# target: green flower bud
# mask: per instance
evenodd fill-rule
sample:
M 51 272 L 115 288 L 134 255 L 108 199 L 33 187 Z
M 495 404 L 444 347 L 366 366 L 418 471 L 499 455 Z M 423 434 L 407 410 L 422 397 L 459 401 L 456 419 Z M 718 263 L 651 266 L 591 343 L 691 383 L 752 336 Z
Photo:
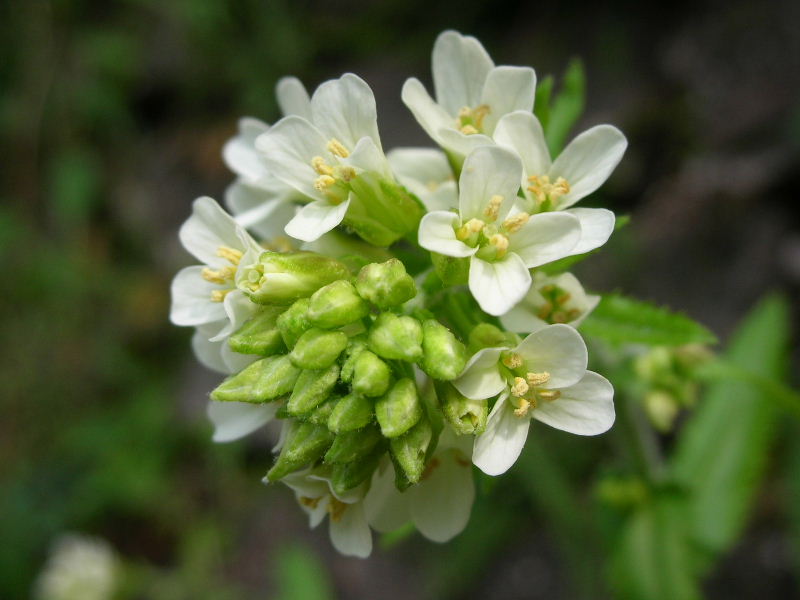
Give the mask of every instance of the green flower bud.
M 370 329 L 368 336 L 369 347 L 374 353 L 383 358 L 404 360 L 410 362 L 415 362 L 421 359 L 423 354 L 421 345 L 423 336 L 421 323 L 411 316 L 398 316 L 392 313 L 381 313 Z
M 341 398 L 335 395 L 330 397 L 315 408 L 309 415 L 307 420 L 312 423 L 319 425 L 324 425 L 327 427 L 328 420 L 338 404 L 341 400 Z
M 451 331 L 434 319 L 427 319 L 423 324 L 423 340 L 422 345 L 424 356 L 421 364 L 422 370 L 435 379 L 448 381 L 455 379 L 461 372 L 466 364 L 467 359 L 466 346 L 455 337 Z
M 431 252 L 431 260 L 436 273 L 444 284 L 448 286 L 466 285 L 468 281 L 470 258 L 460 258 L 447 256 Z
M 351 338 L 345 351 L 345 359 L 342 364 L 341 374 L 340 377 L 343 382 L 350 383 L 354 374 L 355 362 L 360 353 L 367 349 L 367 343 L 364 336 L 359 335 Z
M 495 326 L 488 323 L 481 323 L 472 329 L 469 334 L 468 345 L 468 350 L 471 355 L 484 348 L 493 347 L 512 346 L 516 346 L 517 342 L 510 333 L 504 331 Z
M 348 338 L 346 334 L 340 331 L 327 331 L 320 329 L 314 328 L 303 333 L 296 343 L 289 356 L 295 366 L 306 369 L 323 369 L 333 364 L 348 344 Z
M 426 454 L 433 436 L 432 426 L 427 418 L 422 418 L 415 426 L 404 435 L 390 440 L 390 452 L 394 460 L 395 465 L 400 467 L 406 480 L 412 484 L 419 482 L 425 470 Z
M 254 354 L 266 356 L 284 352 L 285 348 L 282 337 L 276 326 L 276 319 L 284 309 L 276 307 L 264 307 L 266 308 L 249 320 L 235 333 L 228 340 L 229 346 L 236 352 L 244 354 Z
M 345 280 L 338 280 L 318 290 L 311 296 L 308 310 L 307 317 L 315 326 L 325 329 L 334 329 L 359 320 L 369 314 L 369 305 L 357 293 L 353 284 Z
M 287 410 L 290 415 L 299 416 L 307 414 L 327 399 L 330 395 L 338 379 L 339 371 L 338 365 L 334 364 L 326 369 L 316 370 L 303 370 L 297 380 L 287 405 Z
M 406 432 L 419 421 L 423 413 L 423 408 L 418 396 L 415 382 L 408 378 L 402 378 L 386 394 L 377 400 L 375 406 L 375 413 L 383 435 L 388 438 L 398 437 Z
M 331 485 L 333 490 L 336 494 L 341 495 L 370 479 L 378 464 L 384 450 L 382 448 L 358 460 L 346 463 L 337 464 L 333 465 L 331 475 Z
M 313 324 L 308 320 L 307 315 L 310 299 L 304 298 L 296 301 L 284 312 L 277 319 L 276 324 L 279 331 L 287 348 L 293 348 L 300 336 L 306 331 L 312 328 Z
M 365 350 L 359 354 L 355 360 L 352 382 L 353 390 L 365 396 L 374 397 L 380 396 L 386 393 L 391 383 L 391 370 L 387 364 L 372 352 Z
M 395 257 L 385 262 L 368 264 L 359 271 L 356 281 L 356 288 L 361 297 L 376 305 L 380 310 L 400 305 L 416 296 L 417 292 L 413 278 L 407 273 L 403 263 Z
M 320 288 L 336 280 L 349 278 L 351 275 L 346 266 L 334 259 L 311 252 L 301 251 L 284 253 L 264 251 L 255 264 L 240 266 L 240 273 L 237 277 L 237 286 L 255 302 L 261 304 L 286 305 L 299 298 L 308 297 Z
M 224 380 L 211 394 L 212 399 L 218 401 L 232 401 L 256 403 L 261 403 L 269 401 L 291 392 L 302 371 L 294 366 L 286 355 L 263 358 L 253 363 L 238 373 Z
M 271 482 L 276 481 L 307 464 L 315 461 L 324 455 L 333 442 L 333 436 L 326 427 L 307 422 L 294 421 L 292 424 L 282 449 L 275 463 L 266 475 L 266 479 Z
M 353 392 L 341 398 L 333 409 L 327 421 L 327 425 L 330 430 L 337 434 L 362 428 L 372 422 L 374 417 L 374 409 L 373 402 L 367 398 L 355 392 Z
M 324 459 L 326 463 L 334 464 L 339 463 L 347 463 L 363 457 L 370 453 L 377 444 L 383 439 L 377 426 L 371 425 L 359 430 L 345 432 L 336 435 L 333 443 L 330 448 L 326 453 Z
M 484 431 L 488 415 L 488 399 L 472 400 L 461 395 L 451 384 L 441 383 L 436 385 L 436 391 L 444 417 L 447 421 L 459 435 L 471 434 L 478 435 Z

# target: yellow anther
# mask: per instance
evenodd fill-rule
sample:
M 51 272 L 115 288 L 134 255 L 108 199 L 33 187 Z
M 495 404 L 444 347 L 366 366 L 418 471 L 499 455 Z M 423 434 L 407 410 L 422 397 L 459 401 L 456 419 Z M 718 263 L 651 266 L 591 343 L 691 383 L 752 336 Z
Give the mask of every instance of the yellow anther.
M 505 230 L 509 233 L 515 233 L 521 229 L 528 221 L 531 216 L 527 213 L 519 213 L 505 220 L 502 225 Z
M 542 390 L 537 393 L 538 397 L 546 401 L 553 401 L 561 397 L 561 392 L 558 390 Z
M 343 180 L 344 182 L 348 182 L 356 177 L 356 172 L 354 168 L 350 166 L 339 166 L 334 169 L 335 176 L 339 179 Z
M 497 218 L 499 214 L 500 207 L 503 201 L 503 196 L 499 195 L 493 195 L 490 199 L 488 204 L 483 213 L 487 218 L 490 222 L 494 222 Z
M 547 320 L 553 309 L 553 305 L 549 302 L 545 302 L 539 309 L 537 312 L 537 317 L 543 320 Z
M 523 398 L 519 398 L 518 407 L 514 410 L 514 414 L 518 417 L 522 417 L 526 416 L 528 412 L 531 408 L 535 408 L 535 400 L 530 400 Z
M 536 197 L 538 203 L 543 203 L 549 199 L 551 202 L 555 202 L 558 198 L 570 192 L 570 187 L 567 181 L 562 177 L 558 177 L 554 183 L 550 183 L 550 179 L 548 175 L 537 176 L 528 176 L 528 181 L 532 184 L 526 188 Z
M 222 285 L 234 278 L 236 271 L 236 267 L 224 267 L 216 271 L 207 267 L 204 267 L 201 274 L 204 279 L 209 282 Z
M 473 108 L 465 106 L 460 109 L 456 120 L 456 127 L 464 134 L 469 135 L 482 132 L 483 128 L 483 121 L 486 115 L 490 113 L 490 107 L 484 104 Z
M 350 155 L 349 151 L 346 148 L 340 141 L 333 137 L 327 144 L 327 150 L 337 157 L 346 158 Z
M 502 362 L 507 368 L 511 369 L 515 369 L 521 367 L 523 363 L 522 357 L 518 353 L 509 352 L 502 357 Z
M 330 515 L 331 520 L 335 522 L 339 521 L 341 518 L 348 505 L 345 503 L 340 501 L 334 497 L 331 497 L 328 505 L 327 509 Z
M 314 188 L 319 191 L 323 191 L 336 183 L 336 179 L 329 175 L 320 175 L 314 182 Z
M 227 294 L 234 290 L 231 289 L 227 289 L 223 290 L 212 290 L 210 296 L 212 302 L 223 302 Z
M 495 246 L 496 250 L 496 258 L 499 259 L 503 258 L 506 254 L 509 246 L 508 238 L 504 235 L 500 234 L 495 234 L 490 237 L 489 242 L 491 245 Z
M 220 246 L 217 250 L 217 256 L 223 258 L 229 262 L 234 265 L 238 265 L 243 255 L 243 252 L 226 246 Z
M 521 377 L 515 377 L 513 386 L 511 386 L 511 394 L 516 397 L 521 397 L 525 395 L 529 390 L 529 386 L 525 379 Z
M 545 383 L 550 380 L 550 374 L 545 371 L 539 373 L 531 372 L 527 372 L 526 377 L 527 381 L 530 386 L 533 387 L 541 385 Z
M 318 505 L 321 499 L 320 497 L 316 498 L 312 498 L 301 496 L 298 499 L 299 503 L 303 505 L 312 509 L 315 509 Z
M 315 171 L 320 175 L 333 175 L 334 171 L 332 167 L 327 164 L 324 159 L 320 156 L 316 156 L 311 159 L 311 164 Z
M 475 234 L 479 233 L 485 225 L 483 221 L 473 218 L 459 228 L 456 232 L 456 238 L 463 242 Z
M 472 125 L 467 124 L 469 125 L 464 125 L 460 127 L 460 131 L 466 135 L 471 135 L 479 133 L 479 131 Z

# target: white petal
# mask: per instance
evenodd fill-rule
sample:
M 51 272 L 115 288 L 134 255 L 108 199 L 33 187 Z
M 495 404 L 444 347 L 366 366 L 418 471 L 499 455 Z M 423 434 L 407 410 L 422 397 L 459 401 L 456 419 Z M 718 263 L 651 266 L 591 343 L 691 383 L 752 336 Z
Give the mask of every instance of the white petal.
M 377 148 L 381 148 L 377 124 L 377 113 L 374 95 L 367 83 L 353 73 L 348 73 L 336 80 L 330 80 L 320 85 L 314 93 L 311 102 L 312 121 L 328 139 L 335 138 L 351 152 L 359 140 L 366 136 L 372 139 Z
M 497 401 L 488 418 L 485 431 L 475 438 L 472 460 L 474 464 L 485 473 L 492 476 L 499 475 L 505 472 L 515 463 L 521 452 L 527 438 L 530 423 L 530 419 L 526 417 L 517 417 L 507 399 L 507 394 L 503 394 Z
M 551 161 L 541 124 L 536 116 L 531 111 L 516 111 L 502 117 L 496 127 L 493 136 L 496 143 L 513 150 L 521 157 L 525 177 L 548 174 L 551 166 Z
M 387 179 L 393 179 L 389 165 L 383 152 L 374 142 L 371 137 L 362 137 L 356 144 L 348 158 L 342 161 L 357 169 L 370 172 L 376 173 Z
M 261 358 L 261 357 L 257 355 L 241 354 L 233 351 L 228 343 L 227 338 L 221 342 L 220 353 L 223 361 L 227 368 L 229 373 L 237 373 L 257 360 Z
M 208 197 L 202 197 L 195 200 L 192 206 L 192 214 L 181 227 L 179 233 L 180 240 L 187 250 L 204 264 L 215 267 L 230 266 L 228 262 L 217 255 L 217 251 L 220 246 L 226 246 L 236 249 L 241 249 L 237 233 L 238 227 L 232 217 L 221 208 L 217 202 Z
M 457 190 L 452 170 L 445 154 L 441 150 L 430 148 L 396 148 L 389 152 L 387 158 L 393 172 L 400 183 L 421 200 L 429 211 L 447 210 L 457 208 Z
M 438 138 L 442 147 L 450 153 L 459 157 L 463 157 L 481 146 L 491 146 L 495 145 L 491 138 L 486 135 L 478 133 L 472 134 L 466 134 L 455 128 L 450 126 L 440 128 L 437 133 Z
M 311 477 L 311 468 L 307 468 L 302 470 L 293 472 L 283 477 L 280 481 L 289 487 L 299 495 L 309 498 L 322 498 L 328 495 L 328 486 L 325 481 Z
M 446 31 L 439 35 L 434 45 L 432 57 L 432 67 L 435 93 L 438 103 L 442 105 L 448 113 L 455 116 L 462 107 L 476 108 L 480 103 L 485 79 L 494 65 L 490 57 L 478 40 L 469 36 L 464 36 L 454 31 Z
M 216 402 L 211 400 L 207 407 L 207 414 L 214 426 L 213 441 L 220 443 L 236 440 L 249 434 L 261 427 L 273 419 L 278 407 L 277 403 L 257 404 L 234 402 Z
M 589 370 L 577 384 L 560 390 L 561 395 L 558 399 L 543 403 L 533 411 L 533 417 L 555 428 L 578 435 L 597 435 L 605 432 L 614 424 L 615 412 L 613 401 L 614 390 L 612 385 L 607 379 Z
M 401 94 L 402 101 L 412 113 L 419 124 L 434 141 L 441 145 L 442 141 L 438 133 L 443 127 L 452 127 L 455 123 L 455 117 L 450 115 L 432 99 L 421 82 L 415 78 L 410 78 L 404 83 Z
M 293 218 L 297 209 L 293 202 L 283 197 L 267 196 L 255 188 L 237 181 L 226 190 L 226 201 L 231 208 L 237 223 L 243 227 L 255 231 L 262 239 L 273 240 L 278 237 L 284 236 L 284 227 Z M 286 188 L 285 184 L 281 183 L 285 190 L 289 190 L 288 196 L 296 197 L 300 195 L 292 188 Z
M 330 519 L 330 538 L 337 551 L 344 555 L 365 558 L 371 554 L 372 548 L 372 541 L 371 532 L 366 520 L 362 502 L 346 506 L 339 520 Z
M 530 288 L 531 278 L 528 268 L 517 254 L 509 253 L 503 260 L 491 262 L 484 261 L 474 256 L 470 259 L 469 288 L 482 310 L 492 315 L 498 316 L 504 314 L 522 299 Z
M 539 295 L 532 287 L 526 297 L 504 314 L 500 316 L 500 320 L 504 328 L 508 331 L 519 333 L 529 333 L 537 330 L 547 325 L 547 323 L 536 316 L 535 309 L 531 303 L 526 301 L 527 297 L 533 294 Z
M 561 198 L 558 208 L 566 208 L 598 189 L 606 180 L 622 158 L 627 146 L 627 138 L 616 128 L 609 125 L 598 125 L 577 136 L 562 152 L 552 165 L 549 174 L 552 181 L 559 177 L 566 179 L 570 186 L 570 192 Z
M 303 207 L 285 227 L 286 234 L 294 238 L 308 242 L 315 240 L 335 227 L 343 220 L 350 203 L 349 199 L 338 205 L 333 205 L 326 201 L 315 201 Z
M 519 158 L 513 151 L 495 146 L 482 146 L 472 151 L 464 162 L 459 181 L 460 190 L 459 203 L 459 210 L 463 223 L 474 217 L 486 222 L 487 217 L 484 213 L 492 196 L 498 195 L 504 198 L 499 210 L 499 220 L 504 219 L 516 200 L 522 173 L 522 166 Z
M 220 341 L 228 337 L 234 333 L 249 319 L 257 312 L 258 306 L 254 303 L 240 290 L 235 290 L 226 294 L 222 304 L 229 322 L 220 331 L 216 336 L 210 338 L 210 341 Z
M 298 78 L 294 77 L 283 77 L 277 82 L 276 89 L 276 95 L 278 104 L 284 116 L 296 115 L 311 121 L 311 106 L 309 96 L 304 86 Z
M 591 313 L 595 309 L 599 303 L 601 299 L 601 295 L 594 295 L 586 294 L 586 303 L 585 308 L 581 315 L 571 322 L 570 325 L 577 328 Z
M 509 236 L 509 251 L 518 254 L 528 268 L 533 268 L 564 257 L 570 255 L 573 249 L 580 239 L 581 233 L 580 221 L 575 216 L 562 212 L 549 212 L 532 215 L 520 230 Z
M 465 257 L 473 255 L 478 249 L 467 246 L 464 242 L 457 239 L 454 228 L 459 226 L 459 217 L 454 213 L 447 211 L 436 211 L 425 214 L 420 223 L 418 235 L 420 245 L 427 250 L 448 256 L 459 257 Z
M 488 74 L 482 92 L 481 104 L 489 105 L 490 111 L 483 120 L 483 130 L 489 134 L 493 132 L 500 118 L 507 114 L 519 110 L 532 112 L 535 98 L 536 76 L 534 70 L 529 67 L 501 66 L 492 69 Z
M 311 165 L 312 158 L 319 156 L 332 161 L 332 156 L 326 151 L 327 138 L 313 125 L 308 121 L 298 116 L 289 116 L 280 120 L 267 132 L 257 138 L 256 147 L 270 172 L 290 186 L 308 197 L 322 199 L 324 195 L 312 186 L 319 175 Z
M 223 160 L 230 169 L 239 176 L 251 180 L 256 180 L 269 174 L 255 148 L 255 139 L 261 134 L 267 131 L 269 126 L 258 119 L 250 118 L 244 118 L 239 121 L 239 134 L 227 142 L 223 148 Z
M 547 372 L 550 376 L 549 380 L 539 387 L 551 389 L 568 387 L 577 383 L 585 374 L 588 361 L 588 354 L 586 346 L 580 334 L 573 328 L 563 324 L 554 324 L 541 329 L 528 336 L 513 350 L 522 356 L 528 370 L 536 373 Z
M 192 348 L 199 362 L 208 369 L 225 374 L 229 374 L 233 372 L 228 367 L 222 358 L 221 351 L 223 346 L 223 342 L 212 342 L 208 340 L 208 336 L 199 330 L 194 333 L 191 342 Z
M 170 318 L 173 323 L 180 326 L 195 326 L 218 321 L 226 317 L 223 303 L 211 301 L 211 292 L 223 288 L 218 285 L 205 280 L 202 276 L 204 267 L 198 266 L 190 266 L 180 270 L 172 280 L 171 289 L 171 303 Z
M 484 348 L 475 353 L 468 361 L 464 369 L 457 379 L 452 382 L 458 391 L 465 397 L 476 400 L 490 398 L 502 392 L 506 387 L 506 383 L 499 373 L 498 363 L 504 348 Z
M 597 248 L 605 244 L 613 232 L 615 227 L 615 217 L 614 213 L 608 210 L 599 208 L 573 208 L 564 212 L 574 216 L 579 219 L 581 227 L 581 237 L 579 241 L 570 253 L 571 255 L 584 253 Z
M 435 456 L 433 460 L 438 462 L 423 480 L 408 489 L 411 517 L 418 530 L 427 538 L 436 542 L 445 542 L 461 532 L 469 520 L 475 493 L 471 464 L 469 460 L 456 450 L 445 450 Z
M 386 460 L 375 470 L 369 491 L 364 499 L 364 507 L 367 520 L 370 526 L 377 531 L 384 533 L 396 530 L 410 520 L 408 509 L 408 496 L 398 491 L 394 484 L 395 474 L 394 469 L 390 461 Z

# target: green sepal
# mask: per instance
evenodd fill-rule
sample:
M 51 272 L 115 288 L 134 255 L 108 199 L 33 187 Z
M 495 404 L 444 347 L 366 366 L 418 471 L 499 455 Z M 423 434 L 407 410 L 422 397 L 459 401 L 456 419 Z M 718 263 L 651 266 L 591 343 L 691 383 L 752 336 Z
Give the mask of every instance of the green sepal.
M 504 331 L 495 326 L 488 323 L 481 323 L 473 328 L 469 334 L 467 352 L 471 355 L 482 349 L 490 347 L 503 347 L 516 346 L 517 342 L 514 337 L 513 333 Z
M 216 401 L 231 401 L 255 403 L 263 403 L 277 398 L 291 392 L 301 373 L 300 369 L 294 366 L 286 355 L 263 358 L 256 361 L 238 373 L 224 380 L 211 394 L 211 398 Z
M 307 420 L 312 423 L 319 425 L 324 425 L 327 427 L 328 420 L 338 404 L 342 399 L 336 395 L 332 395 L 319 405 L 308 415 Z
M 333 409 L 327 421 L 327 425 L 330 430 L 337 434 L 362 428 L 371 423 L 374 419 L 374 408 L 373 401 L 355 392 L 351 393 L 341 398 Z
M 466 285 L 468 281 L 469 269 L 469 258 L 463 257 L 451 257 L 431 252 L 431 259 L 436 273 L 445 286 L 449 286 Z
M 391 384 L 392 378 L 391 370 L 388 365 L 371 351 L 366 350 L 359 353 L 354 362 L 354 368 L 352 380 L 352 386 L 354 391 L 365 396 L 372 397 L 377 397 L 385 394 Z
M 488 399 L 472 400 L 461 395 L 455 387 L 448 383 L 437 382 L 435 386 L 441 412 L 446 420 L 458 435 L 478 435 L 484 431 L 488 415 Z
M 289 355 L 290 359 L 295 366 L 306 369 L 321 369 L 326 368 L 333 364 L 348 344 L 348 338 L 346 334 L 340 331 L 326 331 L 322 329 L 312 328 L 303 333 L 297 341 L 293 349 Z
M 455 337 L 451 331 L 434 319 L 428 319 L 423 322 L 423 340 L 422 344 L 423 358 L 420 365 L 424 372 L 434 379 L 449 381 L 455 379 L 463 370 L 467 361 L 467 353 L 465 345 Z
M 423 407 L 419 398 L 415 382 L 407 377 L 397 381 L 388 393 L 378 399 L 375 405 L 375 414 L 384 437 L 391 438 L 400 436 L 408 431 L 419 421 L 423 414 Z
M 359 295 L 381 309 L 385 309 L 400 305 L 415 297 L 417 293 L 416 285 L 413 279 L 407 272 L 402 262 L 395 257 L 385 262 L 368 264 L 359 271 L 355 285 Z
M 422 358 L 422 342 L 423 336 L 421 323 L 411 316 L 399 316 L 392 313 L 385 312 L 380 314 L 370 329 L 368 339 L 370 350 L 382 358 L 392 360 L 404 360 L 410 362 L 416 362 Z
M 267 356 L 285 352 L 286 349 L 280 332 L 276 326 L 276 320 L 284 309 L 280 307 L 266 307 L 249 320 L 229 338 L 228 343 L 233 351 L 243 354 L 253 354 Z
M 390 452 L 396 465 L 401 468 L 406 480 L 412 484 L 418 483 L 424 472 L 425 468 L 427 451 L 433 436 L 433 430 L 427 418 L 422 418 L 415 426 L 404 435 L 390 440 Z
M 347 463 L 333 465 L 331 475 L 330 483 L 335 494 L 341 495 L 367 481 L 371 478 L 385 450 L 382 444 L 380 447 L 366 456 L 354 461 Z
M 378 427 L 374 425 L 370 425 L 361 429 L 337 434 L 332 445 L 323 458 L 325 462 L 331 464 L 339 464 L 351 462 L 369 454 L 382 439 L 381 433 Z
M 290 415 L 297 416 L 305 415 L 317 407 L 329 397 L 338 379 L 339 371 L 338 365 L 334 364 L 326 369 L 316 370 L 303 370 L 297 380 L 287 405 L 287 410 Z
M 343 382 L 350 383 L 353 377 L 356 360 L 359 354 L 367 349 L 367 344 L 366 337 L 362 335 L 351 337 L 345 350 L 345 358 L 342 364 L 340 377 Z
M 266 475 L 266 479 L 271 482 L 276 481 L 307 464 L 315 461 L 322 457 L 333 442 L 333 434 L 328 431 L 326 427 L 308 422 L 295 421 L 292 424 L 282 449 L 275 463 Z
M 310 298 L 307 316 L 308 320 L 316 326 L 325 329 L 332 329 L 340 327 L 361 319 L 369 313 L 369 305 L 357 292 L 353 284 L 345 280 L 338 280 L 316 291 Z
M 280 332 L 286 347 L 292 349 L 300 336 L 306 331 L 312 328 L 313 324 L 308 320 L 307 315 L 309 304 L 309 298 L 304 298 L 296 301 L 277 318 L 276 325 Z

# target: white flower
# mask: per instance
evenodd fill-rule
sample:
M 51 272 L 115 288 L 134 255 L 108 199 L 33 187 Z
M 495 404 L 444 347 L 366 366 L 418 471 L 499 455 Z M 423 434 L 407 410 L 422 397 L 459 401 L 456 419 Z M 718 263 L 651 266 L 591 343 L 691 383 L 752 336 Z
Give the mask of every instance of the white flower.
M 516 110 L 533 110 L 536 81 L 535 71 L 528 67 L 496 66 L 478 40 L 452 31 L 444 31 L 435 41 L 432 57 L 433 80 L 436 102 L 431 98 L 420 81 L 413 77 L 406 81 L 402 90 L 402 100 L 431 138 L 441 146 L 459 157 L 463 157 L 478 146 L 489 144 L 496 125 L 502 116 Z
M 438 149 L 409 147 L 407 148 L 395 148 L 388 153 L 387 158 L 394 174 L 405 187 L 422 201 L 428 211 L 447 210 L 458 207 L 458 192 L 453 172 L 444 153 Z
M 401 494 L 394 485 L 394 470 L 390 461 L 384 460 L 374 473 L 371 487 L 364 501 L 368 521 L 373 528 L 381 532 L 393 531 L 409 521 L 427 538 L 436 542 L 446 542 L 461 532 L 468 522 L 475 495 L 475 491 L 470 460 L 470 439 L 466 436 L 458 437 L 448 428 L 444 428 L 436 450 L 420 481 Z
M 569 273 L 563 273 L 556 276 L 549 276 L 541 272 L 536 272 L 533 276 L 533 283 L 528 293 L 520 302 L 500 318 L 504 328 L 514 332 L 533 332 L 549 324 L 562 323 L 577 327 L 599 303 L 600 296 L 587 294 L 576 277 Z
M 514 208 L 522 172 L 520 160 L 512 151 L 495 146 L 483 146 L 471 152 L 465 160 L 459 181 L 459 212 L 436 211 L 426 214 L 419 225 L 419 244 L 428 250 L 452 257 L 470 257 L 469 288 L 483 310 L 493 315 L 503 315 L 526 295 L 531 283 L 529 269 L 569 255 L 581 235 L 580 221 L 571 214 L 555 212 L 532 215 Z
M 595 191 L 604 183 L 621 159 L 627 146 L 627 140 L 617 128 L 609 125 L 596 126 L 580 134 L 552 162 L 545 140 L 541 124 L 531 112 L 517 111 L 503 117 L 498 124 L 494 133 L 494 139 L 497 144 L 512 149 L 521 157 L 524 171 L 522 181 L 525 198 L 522 209 L 532 213 L 548 211 L 566 211 L 581 220 L 582 237 L 570 254 L 584 253 L 603 245 L 613 232 L 615 220 L 613 212 L 605 209 L 581 208 L 569 208 L 576 202 Z
M 346 214 L 351 201 L 349 182 L 363 171 L 373 172 L 391 180 L 391 172 L 382 150 L 378 133 L 376 105 L 371 89 L 363 80 L 352 74 L 345 74 L 340 79 L 328 81 L 318 87 L 310 101 L 310 112 L 304 116 L 292 115 L 285 117 L 256 139 L 256 147 L 267 169 L 286 184 L 314 200 L 301 209 L 285 228 L 287 235 L 304 241 L 313 241 L 340 223 Z
M 39 600 L 110 600 L 114 591 L 116 576 L 116 559 L 112 549 L 105 540 L 74 534 L 66 534 L 58 539 L 53 546 L 50 557 L 43 571 L 36 582 L 35 597 Z
M 372 548 L 371 531 L 366 519 L 363 501 L 366 490 L 365 483 L 349 491 L 344 495 L 338 495 L 334 493 L 328 476 L 323 469 L 306 469 L 292 473 L 280 480 L 293 490 L 300 506 L 309 516 L 310 528 L 316 528 L 328 514 L 329 518 L 329 530 L 330 538 L 334 546 L 341 554 L 365 558 L 371 554 Z
M 587 370 L 587 349 L 576 329 L 561 324 L 547 326 L 529 335 L 516 348 L 486 348 L 475 354 L 468 362 L 462 374 L 453 383 L 464 396 L 474 399 L 498 397 L 489 415 L 485 431 L 474 439 L 473 463 L 489 475 L 500 475 L 512 466 L 520 454 L 526 439 L 532 417 L 555 428 L 581 435 L 595 435 L 607 431 L 614 422 L 613 387 L 603 376 Z

